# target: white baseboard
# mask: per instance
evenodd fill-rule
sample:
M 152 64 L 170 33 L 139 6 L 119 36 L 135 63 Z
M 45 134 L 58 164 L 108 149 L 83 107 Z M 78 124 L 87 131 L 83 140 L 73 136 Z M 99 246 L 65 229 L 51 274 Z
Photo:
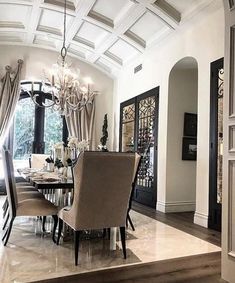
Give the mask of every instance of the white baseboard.
M 194 223 L 197 224 L 206 228 L 208 228 L 208 215 L 202 213 L 196 212 L 195 211 L 194 218 Z
M 163 203 L 165 202 L 158 201 L 157 204 L 157 210 L 165 213 L 176 212 L 180 212 L 195 211 L 195 202 L 189 201 L 181 201 L 169 202 Z

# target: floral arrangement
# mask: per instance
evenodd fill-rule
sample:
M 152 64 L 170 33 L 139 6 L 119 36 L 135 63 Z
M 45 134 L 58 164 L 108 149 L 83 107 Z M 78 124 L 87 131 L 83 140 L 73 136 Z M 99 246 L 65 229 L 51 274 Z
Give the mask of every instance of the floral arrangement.
M 70 149 L 77 148 L 79 141 L 78 143 L 78 138 L 72 136 L 68 138 L 68 147 L 72 148 Z
M 59 142 L 53 145 L 54 150 L 55 149 L 60 149 L 64 147 L 64 142 Z
M 85 150 L 88 149 L 89 145 L 89 142 L 86 140 L 78 141 L 78 138 L 72 136 L 68 138 L 68 146 L 69 148 L 78 150 L 80 152 Z

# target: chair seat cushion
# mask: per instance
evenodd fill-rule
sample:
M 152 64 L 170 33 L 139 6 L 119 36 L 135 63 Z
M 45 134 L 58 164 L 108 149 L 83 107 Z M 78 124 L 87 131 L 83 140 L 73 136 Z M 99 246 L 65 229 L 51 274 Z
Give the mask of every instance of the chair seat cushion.
M 58 207 L 54 205 L 49 201 L 45 199 L 28 199 L 18 203 L 17 212 L 17 216 L 42 216 L 53 215 L 57 215 L 58 209 Z
M 35 192 L 31 191 L 33 192 L 23 192 L 17 193 L 18 202 L 20 202 L 27 199 L 44 199 L 44 195 L 39 192 Z
M 22 192 L 31 191 L 29 192 L 33 191 L 38 192 L 38 191 L 35 187 L 31 186 L 16 186 L 16 189 L 17 193 Z

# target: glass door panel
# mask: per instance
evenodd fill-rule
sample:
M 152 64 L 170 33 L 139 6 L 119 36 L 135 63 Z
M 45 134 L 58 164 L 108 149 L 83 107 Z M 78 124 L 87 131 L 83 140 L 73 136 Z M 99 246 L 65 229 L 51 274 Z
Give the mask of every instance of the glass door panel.
M 134 152 L 134 146 L 135 124 L 135 104 L 131 104 L 123 108 L 122 127 L 122 146 L 121 151 L 124 152 Z
M 138 107 L 139 116 L 138 127 L 138 144 L 137 148 L 142 157 L 140 166 L 137 179 L 137 185 L 142 186 L 149 188 L 153 187 L 154 173 L 154 137 L 153 133 L 154 129 L 155 109 L 155 96 L 146 98 L 140 101 Z
M 219 68 L 218 73 L 218 106 L 217 135 L 218 140 L 217 159 L 217 203 L 221 204 L 222 202 L 222 174 L 223 154 L 223 107 L 224 79 L 224 70 Z

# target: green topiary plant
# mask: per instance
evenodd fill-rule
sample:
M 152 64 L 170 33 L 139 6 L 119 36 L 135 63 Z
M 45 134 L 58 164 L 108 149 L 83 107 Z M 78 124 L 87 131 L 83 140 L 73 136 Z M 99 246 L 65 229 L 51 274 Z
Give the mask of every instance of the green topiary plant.
M 102 131 L 103 136 L 100 139 L 101 145 L 100 147 L 102 151 L 108 151 L 106 144 L 108 139 L 108 133 L 107 129 L 108 127 L 107 112 L 104 116 L 104 120 L 103 124 Z

